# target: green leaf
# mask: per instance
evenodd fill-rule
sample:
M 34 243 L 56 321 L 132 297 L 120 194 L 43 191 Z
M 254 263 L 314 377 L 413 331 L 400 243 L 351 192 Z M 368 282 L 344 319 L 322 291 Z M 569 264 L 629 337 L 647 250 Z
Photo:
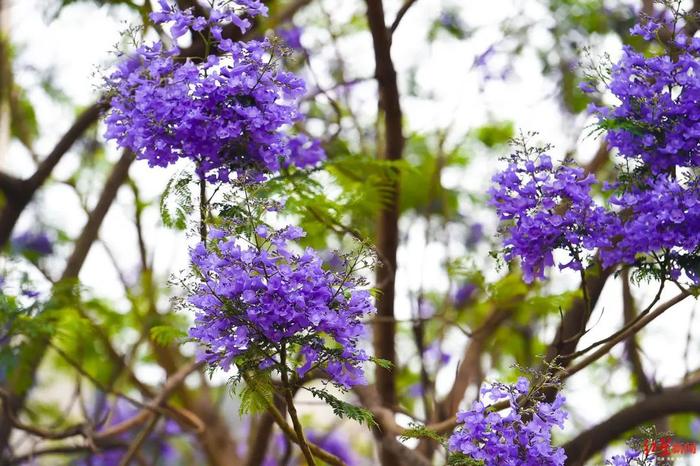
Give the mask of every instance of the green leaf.
M 370 357 L 370 361 L 381 367 L 385 369 L 390 369 L 395 365 L 390 361 L 385 359 L 373 357 Z
M 430 429 L 429 429 L 424 425 L 412 423 L 409 428 L 406 429 L 401 437 L 403 441 L 411 438 L 420 439 L 430 439 L 444 445 L 446 441 L 445 437 Z
M 249 371 L 245 379 L 245 383 L 239 394 L 241 403 L 239 411 L 241 415 L 246 414 L 264 412 L 273 402 L 273 397 L 275 389 L 267 372 Z
M 513 123 L 509 121 L 503 122 L 496 122 L 484 125 L 477 129 L 476 128 L 475 134 L 476 138 L 488 147 L 493 147 L 507 143 L 510 140 L 514 137 L 514 127 Z
M 151 328 L 150 333 L 151 339 L 158 344 L 162 346 L 167 346 L 187 336 L 183 331 L 174 327 L 167 325 L 159 325 Z
M 307 390 L 312 393 L 313 396 L 326 402 L 332 409 L 334 413 L 341 419 L 346 418 L 354 420 L 369 427 L 372 427 L 377 425 L 373 415 L 369 410 L 351 404 L 343 401 L 337 398 L 326 391 L 321 389 L 303 387 Z
M 169 181 L 161 198 L 160 207 L 161 219 L 165 227 L 181 230 L 185 230 L 188 216 L 194 211 L 194 206 L 192 200 L 192 194 L 190 188 L 192 177 L 189 173 L 183 172 L 178 172 Z

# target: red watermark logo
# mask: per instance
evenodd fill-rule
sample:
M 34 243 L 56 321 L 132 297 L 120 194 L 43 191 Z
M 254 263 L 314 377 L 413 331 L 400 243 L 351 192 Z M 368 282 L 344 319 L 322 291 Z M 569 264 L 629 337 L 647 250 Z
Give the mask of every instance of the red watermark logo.
M 674 456 L 689 455 L 694 455 L 697 451 L 697 444 L 692 441 L 678 441 L 669 436 L 666 436 L 655 439 L 645 438 L 643 444 L 643 451 L 646 456 L 653 455 L 659 458 L 666 458 Z

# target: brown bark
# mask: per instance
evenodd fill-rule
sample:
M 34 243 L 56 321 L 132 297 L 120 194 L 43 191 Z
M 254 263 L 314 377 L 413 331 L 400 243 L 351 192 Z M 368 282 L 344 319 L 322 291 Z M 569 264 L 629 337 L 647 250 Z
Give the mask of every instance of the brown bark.
M 396 363 L 395 340 L 396 327 L 394 317 L 395 283 L 397 263 L 396 257 L 399 240 L 398 224 L 399 214 L 399 185 L 397 176 L 392 182 L 390 199 L 381 209 L 377 227 L 376 242 L 377 250 L 382 262 L 377 272 L 376 279 L 379 292 L 377 303 L 377 313 L 380 318 L 374 325 L 374 346 L 375 356 Z M 382 0 L 366 0 L 367 8 L 367 16 L 373 44 L 375 60 L 375 77 L 378 83 L 379 105 L 379 114 L 383 115 L 385 147 L 378 155 L 385 160 L 394 161 L 401 159 L 404 143 L 402 128 L 402 117 L 396 71 L 391 56 L 391 37 L 386 25 Z M 376 375 L 377 389 L 383 405 L 389 407 L 396 406 L 396 392 L 395 379 L 392 371 L 377 366 Z M 389 448 L 381 447 L 381 465 L 386 466 L 400 465 L 398 458 Z
M 475 382 L 481 370 L 480 360 L 482 354 L 489 339 L 508 317 L 512 311 L 512 308 L 495 308 L 489 315 L 483 325 L 475 330 L 470 341 L 465 350 L 463 358 L 458 368 L 455 381 L 450 392 L 446 398 L 441 404 L 441 419 L 447 419 L 455 415 L 466 390 L 471 384 Z
M 650 395 L 653 391 L 651 384 L 645 373 L 641 359 L 636 337 L 635 335 L 631 335 L 625 342 L 625 353 L 631 367 L 632 374 L 639 392 L 644 395 Z M 626 325 L 630 324 L 637 316 L 637 311 L 632 293 L 631 293 L 629 272 L 626 268 L 621 275 L 623 282 L 623 309 L 624 321 Z
M 683 413 L 700 413 L 700 393 L 680 390 L 670 390 L 663 393 L 650 396 L 620 411 L 605 421 L 580 434 L 575 438 L 565 444 L 564 449 L 568 458 L 566 464 L 570 466 L 581 466 L 589 459 L 623 434 L 643 424 L 672 414 Z
M 6 244 L 19 217 L 36 192 L 48 178 L 55 167 L 61 159 L 88 128 L 92 126 L 97 120 L 101 111 L 101 105 L 95 104 L 83 111 L 45 159 L 41 162 L 32 176 L 25 180 L 17 179 L 5 174 L 1 175 L 3 180 L 2 186 L 8 186 L 11 190 L 3 189 L 6 196 L 6 202 L 0 214 L 0 247 Z

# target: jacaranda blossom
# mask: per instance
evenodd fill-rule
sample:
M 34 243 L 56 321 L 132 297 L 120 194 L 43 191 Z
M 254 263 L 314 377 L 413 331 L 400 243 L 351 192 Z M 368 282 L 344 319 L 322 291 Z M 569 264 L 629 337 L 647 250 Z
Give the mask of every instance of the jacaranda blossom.
M 481 401 L 475 401 L 470 410 L 459 412 L 457 419 L 460 425 L 450 438 L 448 443 L 450 451 L 457 452 L 475 460 L 481 460 L 485 466 L 563 466 L 566 459 L 563 449 L 552 447 L 551 431 L 555 427 L 563 428 L 567 414 L 562 408 L 565 399 L 559 394 L 551 404 L 541 401 L 533 401 L 531 406 L 525 408 L 519 404 L 519 398 L 528 395 L 530 387 L 528 379 L 520 378 L 516 384 L 508 385 L 497 383 L 482 388 L 481 392 L 493 401 L 508 400 L 510 408 L 506 414 L 489 411 Z
M 153 21 L 172 23 L 171 31 L 173 42 L 190 28 L 206 36 L 212 52 L 201 60 L 182 59 L 176 46 L 168 47 L 161 41 L 138 47 L 134 53 L 119 62 L 116 70 L 105 80 L 106 94 L 110 104 L 110 111 L 105 120 L 107 127 L 106 137 L 117 141 L 120 146 L 131 150 L 152 166 L 166 166 L 184 158 L 194 162 L 198 174 L 211 180 L 228 181 L 230 175 L 247 171 L 261 172 L 276 171 L 291 164 L 301 167 L 316 163 L 325 157 L 321 146 L 304 134 L 291 132 L 290 128 L 303 117 L 298 109 L 298 101 L 306 89 L 303 80 L 279 67 L 281 52 L 268 41 L 232 41 L 222 35 L 223 27 L 231 22 L 245 32 L 250 23 L 239 14 L 261 14 L 267 10 L 257 1 L 226 2 L 228 10 L 212 10 L 208 18 L 197 17 L 189 10 L 182 12 L 161 0 L 163 11 L 152 14 Z M 246 6 L 243 10 L 231 9 L 231 5 Z
M 363 322 L 375 309 L 368 291 L 357 287 L 362 281 L 344 267 L 342 272 L 328 268 L 312 248 L 294 250 L 293 242 L 304 234 L 300 228 L 290 226 L 276 232 L 259 225 L 254 241 L 227 236 L 222 230 L 213 230 L 207 248 L 201 242 L 191 252 L 192 264 L 202 279 L 190 299 L 196 310 L 196 319 L 189 335 L 206 346 L 205 360 L 226 370 L 240 357 L 248 364 L 252 362 L 262 369 L 275 368 L 282 362 L 280 356 L 285 350 L 294 353 L 295 357 L 287 357 L 287 364 L 301 377 L 314 368 L 322 370 L 338 385 L 348 387 L 365 381 L 361 365 L 369 358 L 358 344 L 365 331 Z

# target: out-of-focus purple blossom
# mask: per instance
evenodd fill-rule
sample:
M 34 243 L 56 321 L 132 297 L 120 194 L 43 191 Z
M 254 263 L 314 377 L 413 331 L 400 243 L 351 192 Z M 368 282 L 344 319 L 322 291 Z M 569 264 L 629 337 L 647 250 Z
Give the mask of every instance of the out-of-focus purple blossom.
M 276 31 L 279 36 L 285 43 L 288 47 L 294 50 L 300 51 L 304 49 L 301 43 L 301 38 L 303 31 L 302 27 L 296 26 L 285 28 L 281 28 Z
M 351 447 L 349 436 L 341 436 L 337 431 L 333 431 L 325 433 L 313 428 L 305 429 L 305 434 L 309 442 L 334 455 L 340 459 L 348 466 L 356 466 L 358 463 L 358 457 Z M 279 466 L 281 463 L 281 459 L 285 457 L 290 444 L 283 434 L 279 433 L 273 437 L 266 455 L 261 466 Z M 292 456 L 287 464 L 290 466 L 300 466 L 306 463 L 300 454 L 296 456 Z
M 422 319 L 426 319 L 430 318 L 435 315 L 435 307 L 431 301 L 424 299 L 420 299 L 418 305 L 418 317 Z
M 419 398 L 423 396 L 424 394 L 424 389 L 422 383 L 418 382 L 415 383 L 410 385 L 407 389 L 407 393 L 410 397 L 415 398 Z
M 451 32 L 458 32 L 462 34 L 466 31 L 466 27 L 460 16 L 458 11 L 454 10 L 445 10 L 440 13 L 438 20 L 439 24 L 443 27 Z
M 324 370 L 334 382 L 343 387 L 366 383 L 361 365 L 369 358 L 357 344 L 366 331 L 363 320 L 375 310 L 369 292 L 357 287 L 363 280 L 348 273 L 329 270 L 315 251 L 310 247 L 296 254 L 291 244 L 305 233 L 299 227 L 287 227 L 278 231 L 269 231 L 262 242 L 247 242 L 214 229 L 206 248 L 201 242 L 191 252 L 192 264 L 202 280 L 189 300 L 196 307 L 196 319 L 189 335 L 207 347 L 204 360 L 227 371 L 234 358 L 245 355 L 247 363 L 256 361 L 260 369 L 271 368 L 279 370 L 281 345 L 290 345 L 287 351 L 297 351 L 302 361 L 294 368 L 301 378 L 314 366 Z
M 478 288 L 474 283 L 470 282 L 465 282 L 457 288 L 458 289 L 454 292 L 453 301 L 454 307 L 458 309 L 464 308 L 468 304 L 469 304 L 474 297 L 478 289 Z
M 484 236 L 484 228 L 483 224 L 477 222 L 471 225 L 468 232 L 466 240 L 466 245 L 468 248 L 472 248 L 478 244 L 482 240 Z
M 693 436 L 697 438 L 698 437 L 700 437 L 700 418 L 695 418 L 691 421 L 690 426 L 690 428 Z
M 486 50 L 475 57 L 473 62 L 472 67 L 476 68 L 487 69 L 490 58 L 494 55 L 495 51 L 495 45 L 490 45 Z
M 451 358 L 450 354 L 442 350 L 442 346 L 440 341 L 436 341 L 425 348 L 424 355 L 423 355 L 425 363 L 433 373 L 445 365 L 448 364 Z
M 306 434 L 310 443 L 314 444 L 326 451 L 334 455 L 343 461 L 347 466 L 354 466 L 358 464 L 357 459 L 348 441 L 350 437 L 346 436 L 342 437 L 335 431 L 325 434 L 312 429 L 308 429 Z
M 20 253 L 33 253 L 42 256 L 53 254 L 53 242 L 45 232 L 28 230 L 12 238 L 11 243 L 13 249 Z
M 179 454 L 169 441 L 172 437 L 183 434 L 178 425 L 173 421 L 169 419 L 159 423 L 142 445 L 141 452 L 144 457 L 151 458 L 157 458 L 158 464 L 177 464 Z M 119 464 L 127 450 L 129 443 L 135 440 L 139 433 L 139 429 L 132 429 L 121 434 L 114 439 L 123 442 L 123 446 L 105 449 L 82 458 L 72 464 L 76 466 L 113 466 Z M 98 431 L 114 426 L 132 418 L 139 412 L 140 408 L 134 406 L 120 397 L 113 406 L 108 406 L 103 401 L 99 403 L 98 411 L 93 420 L 94 424 L 99 426 Z
M 552 447 L 551 431 L 555 427 L 562 428 L 567 415 L 563 408 L 564 398 L 559 394 L 552 403 L 539 402 L 535 401 L 533 407 L 527 408 L 535 411 L 525 416 L 517 398 L 528 394 L 529 384 L 526 379 L 520 379 L 515 385 L 495 384 L 483 387 L 481 392 L 493 401 L 508 400 L 511 409 L 505 414 L 498 412 L 490 412 L 481 401 L 475 401 L 470 410 L 460 412 L 456 418 L 461 424 L 448 440 L 449 450 L 463 454 L 475 460 L 482 460 L 485 466 L 563 466 L 566 458 L 563 448 Z

